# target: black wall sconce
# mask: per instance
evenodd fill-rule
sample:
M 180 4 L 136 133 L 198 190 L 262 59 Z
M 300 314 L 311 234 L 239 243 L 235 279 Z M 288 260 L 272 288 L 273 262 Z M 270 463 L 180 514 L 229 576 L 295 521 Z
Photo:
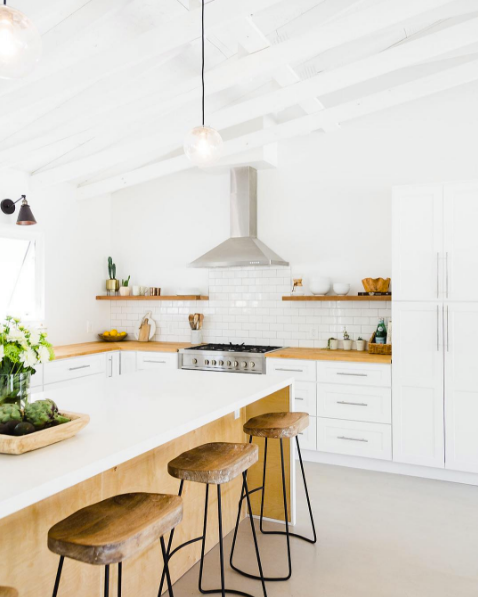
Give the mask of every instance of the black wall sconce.
M 8 198 L 1 201 L 0 206 L 2 212 L 8 215 L 12 215 L 15 211 L 15 204 L 22 200 L 22 203 L 19 212 L 17 221 L 17 225 L 34 225 L 37 223 L 34 217 L 25 195 L 23 195 L 15 202 Z

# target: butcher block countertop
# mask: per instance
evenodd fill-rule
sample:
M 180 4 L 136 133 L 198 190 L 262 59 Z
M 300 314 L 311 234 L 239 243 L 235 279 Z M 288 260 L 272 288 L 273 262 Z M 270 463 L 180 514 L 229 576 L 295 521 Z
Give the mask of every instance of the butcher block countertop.
M 54 346 L 55 359 L 59 359 L 75 357 L 115 351 L 134 351 L 163 352 L 173 353 L 177 352 L 182 348 L 192 347 L 191 343 L 158 342 L 154 341 L 146 342 L 131 341 L 113 342 L 104 342 L 98 341 L 96 342 L 91 342 L 59 346 Z
M 280 350 L 266 354 L 266 358 L 298 359 L 303 360 L 355 362 L 381 364 L 391 364 L 392 360 L 391 355 L 382 355 L 370 354 L 366 352 L 338 350 L 332 351 L 327 349 L 305 348 L 285 348 Z

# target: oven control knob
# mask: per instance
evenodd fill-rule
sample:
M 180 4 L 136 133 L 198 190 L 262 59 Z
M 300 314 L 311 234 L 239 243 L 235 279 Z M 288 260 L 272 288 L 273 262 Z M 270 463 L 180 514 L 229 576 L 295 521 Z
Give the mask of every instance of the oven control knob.
M 227 365 L 229 368 L 232 364 L 232 362 L 231 361 L 227 361 Z
M 246 363 L 245 361 L 241 363 L 241 367 L 243 368 L 247 368 L 247 361 Z
M 192 361 L 192 363 L 196 365 L 197 363 L 198 362 L 196 358 L 193 358 Z
M 214 360 L 212 360 L 211 363 L 211 365 L 215 366 L 216 365 L 216 361 Z
M 236 361 L 235 360 L 233 364 L 235 368 L 236 367 L 238 366 L 238 362 Z
M 251 369 L 255 368 L 255 363 L 253 362 L 250 363 L 250 368 L 253 368 Z
M 205 365 L 209 365 L 209 360 L 206 359 L 205 361 Z
M 220 360 L 218 363 L 219 366 L 224 366 L 224 361 Z

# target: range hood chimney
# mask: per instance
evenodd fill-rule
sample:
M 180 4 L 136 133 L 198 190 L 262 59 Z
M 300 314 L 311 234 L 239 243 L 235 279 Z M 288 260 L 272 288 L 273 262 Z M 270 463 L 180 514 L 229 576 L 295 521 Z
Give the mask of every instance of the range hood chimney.
M 190 264 L 189 267 L 202 268 L 234 267 L 241 266 L 257 266 L 290 265 L 257 238 L 257 170 L 251 167 L 238 167 L 230 170 L 230 219 L 231 237 Z

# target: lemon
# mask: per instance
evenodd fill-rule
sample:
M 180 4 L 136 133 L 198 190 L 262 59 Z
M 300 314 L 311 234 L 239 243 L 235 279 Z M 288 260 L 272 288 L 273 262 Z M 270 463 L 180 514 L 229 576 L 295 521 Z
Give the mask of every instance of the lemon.
M 112 329 L 111 331 L 110 329 L 110 334 L 111 336 L 115 336 L 118 335 L 118 331 L 116 329 Z
M 123 331 L 118 335 L 123 336 L 127 335 L 125 334 L 127 333 Z
M 110 332 L 109 331 L 105 331 L 103 334 L 103 336 L 108 336 L 106 337 L 110 336 Z

